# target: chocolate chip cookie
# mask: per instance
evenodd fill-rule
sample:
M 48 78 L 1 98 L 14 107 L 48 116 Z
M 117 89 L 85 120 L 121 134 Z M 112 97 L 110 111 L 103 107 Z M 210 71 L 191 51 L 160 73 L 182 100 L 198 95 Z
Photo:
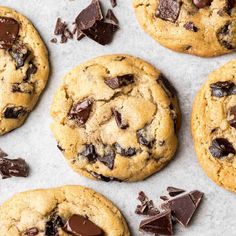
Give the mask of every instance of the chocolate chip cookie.
M 236 15 L 235 0 L 226 0 L 222 1 L 216 0 L 133 0 L 133 3 L 138 21 L 144 30 L 162 45 L 175 51 L 192 54 L 204 57 L 210 57 L 228 53 L 236 49 Z
M 200 164 L 210 178 L 214 180 L 219 185 L 225 188 L 236 192 L 236 80 L 235 76 L 236 72 L 236 60 L 233 60 L 217 70 L 210 74 L 209 79 L 203 86 L 197 95 L 193 106 L 192 119 L 192 132 L 195 144 L 195 147 Z
M 52 236 L 56 235 L 60 236 L 73 235 L 78 235 L 85 236 L 89 235 L 94 236 L 129 236 L 130 234 L 126 223 L 123 217 L 117 208 L 108 200 L 106 198 L 90 189 L 79 186 L 65 186 L 60 188 L 35 190 L 21 193 L 14 196 L 0 207 L 0 223 L 1 235 L 8 236 Z
M 49 72 L 49 67 L 47 51 L 45 46 L 39 35 L 29 20 L 19 13 L 11 9 L 3 7 L 0 7 L 0 89 L 1 87 L 0 96 L 0 135 L 8 132 L 22 125 L 30 112 L 35 105 L 47 81 Z
M 59 148 L 72 168 L 77 172 L 88 177 L 105 181 L 115 180 L 120 181 L 136 181 L 144 179 L 161 169 L 174 155 L 177 145 L 177 133 L 180 122 L 180 112 L 177 104 L 176 91 L 161 73 L 143 60 L 127 55 L 111 55 L 100 57 L 78 66 L 66 75 L 64 81 L 55 96 L 51 111 L 54 122 L 52 126 L 52 130 L 57 141 Z

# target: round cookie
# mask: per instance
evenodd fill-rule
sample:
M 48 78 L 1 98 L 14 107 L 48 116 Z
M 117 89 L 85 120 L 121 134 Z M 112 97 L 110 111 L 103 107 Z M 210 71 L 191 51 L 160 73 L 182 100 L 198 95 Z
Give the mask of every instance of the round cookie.
M 236 80 L 235 76 L 236 72 L 236 60 L 233 60 L 217 70 L 210 74 L 209 78 L 198 93 L 193 106 L 192 119 L 192 134 L 194 139 L 196 152 L 200 163 L 207 175 L 219 185 L 229 190 L 236 192 Z
M 234 1 L 226 0 L 227 1 L 215 0 L 133 0 L 133 4 L 135 9 L 136 15 L 139 22 L 143 29 L 162 45 L 175 51 L 206 57 L 215 56 L 228 53 L 236 49 L 236 10 Z
M 52 126 L 52 130 L 58 143 L 58 147 L 63 153 L 67 161 L 76 172 L 88 177 L 105 181 L 115 180 L 120 181 L 135 181 L 142 180 L 161 169 L 173 156 L 177 147 L 177 132 L 180 121 L 180 117 L 175 90 L 160 72 L 147 63 L 140 59 L 126 55 L 110 55 L 100 57 L 78 66 L 66 75 L 63 83 L 57 92 L 52 105 L 51 112 L 54 122 Z
M 39 35 L 29 20 L 14 10 L 4 7 L 0 7 L 0 86 L 0 135 L 8 132 L 22 125 L 30 112 L 34 107 L 39 97 L 47 82 L 49 71 L 49 65 L 47 51 L 45 46 Z
M 130 234 L 126 222 L 118 209 L 108 200 L 106 198 L 90 189 L 79 186 L 64 186 L 59 188 L 34 190 L 17 194 L 1 206 L 0 207 L 0 223 L 1 235 L 12 236 L 18 236 L 25 235 L 31 236 L 35 235 L 40 236 L 49 236 L 54 235 L 63 236 L 70 235 L 117 236 L 129 236 Z

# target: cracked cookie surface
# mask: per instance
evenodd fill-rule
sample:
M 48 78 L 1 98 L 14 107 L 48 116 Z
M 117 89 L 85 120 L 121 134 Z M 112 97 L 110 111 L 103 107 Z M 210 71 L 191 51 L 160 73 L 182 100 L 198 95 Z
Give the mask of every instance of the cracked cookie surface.
M 200 163 L 207 175 L 219 185 L 229 190 L 236 192 L 236 80 L 235 76 L 236 72 L 236 60 L 233 60 L 210 74 L 209 78 L 198 93 L 193 106 L 192 117 L 192 134 L 194 139 L 196 152 Z
M 208 57 L 220 55 L 228 53 L 236 49 L 236 9 L 235 1 L 229 0 L 221 1 L 223 0 L 133 0 L 133 4 L 136 14 L 138 20 L 143 29 L 162 45 L 174 51 L 197 55 L 204 57 Z
M 51 110 L 54 121 L 52 125 L 52 130 L 57 141 L 59 148 L 72 168 L 77 172 L 88 177 L 105 181 L 115 180 L 120 181 L 136 181 L 144 179 L 159 170 L 171 160 L 177 148 L 177 132 L 180 122 L 180 115 L 175 90 L 161 73 L 148 63 L 140 59 L 126 55 L 109 55 L 96 58 L 75 68 L 65 76 L 63 83 L 55 95 Z
M 126 222 L 118 209 L 111 202 L 101 195 L 90 189 L 80 186 L 64 186 L 59 188 L 34 190 L 17 194 L 1 206 L 0 207 L 0 223 L 1 235 L 8 236 L 21 236 L 26 235 L 30 236 L 34 235 L 41 236 L 61 235 L 59 236 L 74 235 L 79 235 L 77 234 L 71 234 L 66 232 L 64 225 L 67 225 L 72 216 L 77 216 L 84 217 L 86 222 L 88 220 L 100 228 L 103 233 L 97 234 L 87 234 L 90 235 L 118 236 L 129 236 L 130 234 Z
M 45 46 L 38 33 L 29 20 L 19 13 L 11 9 L 4 7 L 0 7 L 0 86 L 1 90 L 0 95 L 0 135 L 8 132 L 22 125 L 27 117 L 34 107 L 47 82 L 49 71 L 49 65 L 47 51 Z

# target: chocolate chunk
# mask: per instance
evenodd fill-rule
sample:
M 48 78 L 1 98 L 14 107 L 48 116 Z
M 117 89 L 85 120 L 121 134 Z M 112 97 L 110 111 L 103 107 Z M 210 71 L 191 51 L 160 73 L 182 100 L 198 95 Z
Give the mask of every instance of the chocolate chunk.
M 30 229 L 26 231 L 24 235 L 29 236 L 35 236 L 39 234 L 39 232 L 38 228 L 34 227 L 32 228 L 30 228 Z
M 98 157 L 98 155 L 96 151 L 95 146 L 91 144 L 87 144 L 85 148 L 85 150 L 80 153 L 79 154 L 87 158 L 90 163 L 92 163 L 96 162 L 96 161 Z
M 160 196 L 160 199 L 164 201 L 167 201 L 168 199 L 168 197 L 166 196 Z
M 115 154 L 114 150 L 109 150 L 111 151 L 103 156 L 103 157 L 99 156 L 96 158 L 110 169 L 112 170 L 114 168 Z
M 25 161 L 26 160 L 20 159 L 22 158 L 14 159 L 8 159 L 4 157 L 4 155 L 3 153 L 0 157 L 0 173 L 3 179 L 9 178 L 14 176 L 15 177 L 27 177 L 29 174 L 29 167 Z
M 153 216 L 142 221 L 141 222 L 139 228 L 142 231 L 150 233 L 154 233 L 156 235 L 173 235 L 172 223 L 171 216 L 171 211 L 165 211 L 161 213 Z
M 183 27 L 187 30 L 194 31 L 192 32 L 197 32 L 198 30 L 198 29 L 194 24 L 193 22 L 188 22 L 184 24 Z
M 30 52 L 25 45 L 24 46 L 21 42 L 17 42 L 17 43 L 13 45 L 9 52 L 12 57 L 15 61 L 16 65 L 16 69 L 18 69 L 24 66 L 26 60 L 30 54 Z
M 211 146 L 210 145 L 209 150 L 212 156 L 216 158 L 220 158 L 228 156 L 230 154 L 236 154 L 236 152 L 232 144 L 227 139 L 223 138 L 217 138 L 213 140 Z
M 149 138 L 146 130 L 144 129 L 146 128 L 142 129 L 141 129 L 137 131 L 137 138 L 139 143 L 143 145 L 149 147 L 147 148 L 152 148 L 155 141 L 154 140 L 150 140 L 150 138 Z
M 117 1 L 115 0 L 110 0 L 111 4 L 113 8 L 117 6 Z
M 203 8 L 211 5 L 211 2 L 214 0 L 193 0 L 193 4 L 198 8 L 201 9 L 199 8 Z
M 236 87 L 234 83 L 227 81 L 223 81 L 225 82 L 217 82 L 210 85 L 211 91 L 211 95 L 219 98 L 227 96 L 234 94 L 234 89 L 236 92 Z
M 69 113 L 69 118 L 75 120 L 78 125 L 82 125 L 86 123 L 90 115 L 92 107 L 92 101 L 87 99 L 82 101 L 81 101 L 73 105 L 73 106 Z
M 72 215 L 68 221 L 63 229 L 64 230 L 67 232 L 73 234 L 71 235 L 89 236 L 103 236 L 104 234 L 102 229 L 100 228 L 87 218 L 84 217 L 80 215 Z
M 122 118 L 121 113 L 120 113 L 115 109 L 113 107 L 112 112 L 114 116 L 118 127 L 122 129 L 125 129 L 129 127 L 129 125 L 122 120 Z
M 49 41 L 52 43 L 57 43 L 57 38 L 53 38 Z
M 0 17 L 0 48 L 3 49 L 10 49 L 14 43 L 18 36 L 20 26 L 18 22 L 15 20 L 11 18 L 7 17 Z
M 25 108 L 21 106 L 17 107 L 11 106 L 10 108 L 10 106 L 6 108 L 3 114 L 4 114 L 4 118 L 9 119 L 17 119 L 23 117 L 27 112 Z
M 7 152 L 6 154 L 0 147 L 0 158 L 2 158 L 8 156 Z
M 157 80 L 157 83 L 160 84 L 160 85 L 164 90 L 166 93 L 168 97 L 173 98 L 176 96 L 177 92 L 173 86 L 166 77 L 162 74 L 160 74 Z
M 64 34 L 64 32 L 67 26 L 67 24 L 60 19 L 62 18 L 58 18 L 56 24 L 54 31 L 55 36 L 56 35 L 60 35 Z
M 193 201 L 196 207 L 198 207 L 202 199 L 204 194 L 201 192 L 197 190 L 193 190 L 195 191 L 191 191 L 189 194 Z
M 61 217 L 55 214 L 54 213 L 46 223 L 45 230 L 45 236 L 56 236 L 58 233 L 59 228 L 62 228 L 64 226 L 63 221 Z
M 134 83 L 134 75 L 132 74 L 127 74 L 119 76 L 118 76 L 105 80 L 106 86 L 107 84 L 110 88 L 115 89 L 122 88 L 120 87 L 126 86 L 130 84 Z
M 178 0 L 160 0 L 156 13 L 156 17 L 160 18 L 164 20 L 169 21 L 175 23 L 178 18 L 180 11 L 182 3 Z
M 24 76 L 23 81 L 27 81 L 30 80 L 31 75 L 36 74 L 37 70 L 37 67 L 32 63 L 34 62 L 30 62 L 29 65 L 28 69 L 27 69 L 25 77 Z
M 125 149 L 121 147 L 117 142 L 114 146 L 115 146 L 116 152 L 122 156 L 130 157 L 135 155 L 136 153 L 136 149 L 134 148 L 128 147 L 130 148 Z
M 14 83 L 12 86 L 12 92 L 15 93 L 19 93 L 32 94 L 34 90 L 34 85 L 30 83 L 26 82 L 26 83 L 24 82 L 22 83 Z
M 82 34 L 84 34 L 91 39 L 102 45 L 105 45 L 111 43 L 114 34 L 118 29 L 119 28 L 115 25 L 110 23 L 108 23 L 101 21 L 96 21 L 93 26 L 87 29 L 80 30 L 84 33 Z
M 111 177 L 107 177 L 101 174 L 99 174 L 95 172 L 90 171 L 89 173 L 95 178 L 102 181 L 107 182 L 116 181 L 121 182 L 123 181 L 117 178 Z
M 119 25 L 119 22 L 117 18 L 111 9 L 108 9 L 106 16 L 106 18 L 107 22 L 108 22 L 115 25 Z
M 230 108 L 228 113 L 229 119 L 228 121 L 230 125 L 231 126 L 235 128 L 236 128 L 236 106 L 234 106 Z
M 185 190 L 176 188 L 174 187 L 168 187 L 167 190 L 170 196 L 173 197 L 174 197 L 184 192 L 185 192 Z

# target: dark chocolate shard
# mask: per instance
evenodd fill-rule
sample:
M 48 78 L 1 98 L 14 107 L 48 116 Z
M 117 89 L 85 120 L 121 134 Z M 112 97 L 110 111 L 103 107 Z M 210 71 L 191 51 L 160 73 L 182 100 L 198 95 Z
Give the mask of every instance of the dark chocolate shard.
M 68 220 L 63 228 L 64 231 L 73 235 L 88 236 L 103 236 L 104 234 L 103 230 L 87 218 L 80 215 L 75 215 L 74 213 Z
M 15 177 L 27 177 L 29 174 L 29 168 L 28 164 L 24 160 L 20 158 L 16 159 L 8 159 L 2 156 L 1 154 L 0 159 L 0 173 L 3 179 L 9 178 L 14 176 Z
M 205 194 L 197 190 L 193 190 L 195 191 L 191 191 L 189 194 L 193 201 L 196 207 L 198 207 L 204 195 Z
M 162 74 L 160 74 L 157 80 L 157 83 L 160 84 L 160 85 L 164 90 L 166 93 L 168 97 L 173 98 L 176 96 L 177 92 L 176 90 L 166 77 Z
M 166 21 L 169 21 L 174 23 L 178 19 L 182 3 L 181 1 L 177 0 L 160 0 L 159 3 L 156 13 L 156 17 L 160 18 Z
M 91 39 L 102 45 L 105 45 L 111 43 L 114 34 L 118 29 L 118 27 L 116 25 L 102 21 L 96 21 L 93 25 L 93 26 L 87 29 L 81 29 L 82 33 Z
M 9 119 L 16 119 L 20 118 L 24 116 L 28 113 L 26 109 L 24 107 L 20 106 L 19 107 L 9 106 L 10 107 L 6 107 L 3 113 L 4 114 L 4 118 Z
M 0 17 L 0 49 L 5 49 L 7 50 L 11 48 L 16 40 L 18 36 L 20 26 L 18 22 L 15 19 L 7 17 Z
M 223 138 L 217 138 L 213 140 L 212 139 L 212 143 L 209 149 L 210 152 L 213 157 L 218 158 L 226 157 L 230 154 L 236 154 L 236 152 L 232 144 L 227 139 Z
M 195 32 L 199 31 L 198 30 L 198 29 L 194 24 L 193 22 L 188 22 L 184 24 L 183 27 L 187 30 Z
M 231 127 L 236 128 L 236 106 L 234 106 L 230 108 L 228 112 L 228 117 L 229 117 L 228 121 Z
M 224 81 L 222 82 L 217 82 L 210 85 L 211 90 L 211 94 L 212 96 L 220 98 L 223 97 L 231 95 L 233 95 L 235 90 L 236 90 L 236 87 L 234 83 L 229 81 Z
M 61 18 L 58 18 L 55 26 L 54 33 L 56 35 L 60 35 L 64 34 L 65 28 L 66 30 L 67 24 L 64 22 L 63 22 Z
M 8 156 L 7 152 L 6 154 L 0 147 L 0 158 L 2 158 Z
M 23 234 L 26 236 L 35 236 L 39 234 L 39 231 L 37 227 L 34 227 L 29 229 Z
M 115 147 L 116 152 L 122 156 L 129 157 L 131 157 L 135 155 L 136 154 L 136 150 L 137 149 L 133 148 L 130 147 L 126 149 L 121 147 L 118 143 L 115 143 L 114 147 Z
M 214 0 L 193 0 L 193 4 L 198 8 L 201 9 L 199 8 L 203 8 L 211 5 L 211 2 Z
M 126 74 L 124 75 L 118 76 L 110 78 L 105 80 L 106 86 L 107 84 L 110 88 L 115 89 L 121 88 L 121 87 L 129 85 L 133 83 L 134 83 L 134 75 L 132 74 Z
M 32 61 L 31 63 L 30 61 L 29 65 L 28 70 L 27 68 L 26 74 L 23 79 L 23 81 L 29 81 L 31 76 L 31 75 L 36 74 L 37 70 L 37 68 Z
M 98 155 L 96 151 L 95 146 L 91 144 L 87 144 L 85 147 L 85 150 L 78 154 L 81 155 L 87 158 L 87 160 L 91 163 L 93 163 L 97 161 Z
M 166 196 L 160 196 L 160 199 L 164 201 L 166 201 L 170 199 Z
M 119 22 L 113 11 L 110 9 L 108 9 L 107 13 L 105 19 L 106 17 L 107 22 L 109 22 L 110 23 L 118 26 L 119 24 Z
M 112 170 L 114 167 L 115 158 L 115 154 L 114 150 L 110 150 L 110 151 L 103 156 L 103 157 L 99 156 L 96 158 L 110 169 Z
M 92 101 L 88 99 L 84 100 L 74 104 L 72 108 L 69 113 L 69 118 L 73 120 L 75 120 L 78 125 L 84 125 L 87 121 L 89 118 L 91 112 L 92 106 Z
M 114 108 L 113 107 L 112 112 L 115 118 L 117 126 L 121 129 L 125 129 L 129 127 L 129 125 L 125 122 L 123 120 L 120 112 L 119 112 Z
M 173 197 L 174 197 L 180 194 L 185 192 L 185 190 L 173 187 L 167 187 L 167 190 L 170 196 Z
M 142 221 L 141 222 L 139 228 L 142 231 L 149 233 L 153 233 L 156 235 L 173 235 L 172 222 L 171 215 L 171 211 L 169 210 L 156 215 L 150 217 Z
M 110 0 L 111 4 L 113 8 L 117 6 L 117 0 Z
M 49 219 L 46 223 L 45 230 L 45 236 L 54 236 L 58 235 L 58 230 L 64 226 L 64 224 L 62 218 L 56 214 L 52 214 L 54 215 L 51 215 Z
M 140 144 L 145 146 L 149 148 L 152 148 L 155 141 L 156 140 L 151 139 L 148 135 L 146 129 L 144 128 L 145 129 L 141 129 L 137 131 L 137 137 L 138 141 Z
M 119 178 L 109 177 L 105 176 L 101 174 L 99 174 L 95 172 L 90 171 L 89 173 L 95 178 L 102 181 L 107 182 L 115 181 L 120 182 L 122 182 L 122 180 L 118 179 Z

